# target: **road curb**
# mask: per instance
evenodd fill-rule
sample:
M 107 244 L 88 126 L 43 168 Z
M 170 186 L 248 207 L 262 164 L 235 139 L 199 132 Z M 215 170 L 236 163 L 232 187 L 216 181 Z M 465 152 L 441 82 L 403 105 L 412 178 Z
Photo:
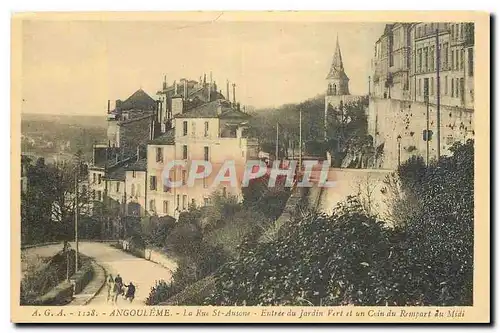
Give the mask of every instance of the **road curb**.
M 86 305 L 95 298 L 96 295 L 102 290 L 106 283 L 106 279 L 107 273 L 104 267 L 99 264 L 95 261 L 93 261 L 93 264 L 102 270 L 104 277 L 103 281 L 101 285 L 97 290 L 97 291 L 90 296 L 83 304 L 84 305 Z

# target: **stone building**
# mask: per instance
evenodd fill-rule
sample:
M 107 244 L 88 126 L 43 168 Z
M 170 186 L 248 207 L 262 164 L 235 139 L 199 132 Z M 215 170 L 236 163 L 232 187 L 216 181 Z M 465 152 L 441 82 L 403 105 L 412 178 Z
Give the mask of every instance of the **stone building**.
M 351 95 L 349 91 L 349 79 L 345 71 L 339 42 L 337 37 L 335 50 L 329 72 L 326 77 L 327 83 L 327 87 L 325 97 L 324 120 L 324 140 L 328 139 L 327 135 L 328 117 L 328 112 L 340 107 L 344 104 L 358 99 L 362 96 Z
M 89 168 L 89 177 L 85 184 L 90 189 L 92 203 L 100 202 L 119 211 L 124 215 L 141 216 L 148 215 L 171 216 L 178 217 L 179 213 L 188 209 L 189 205 L 201 206 L 209 204 L 210 194 L 218 190 L 224 195 L 234 194 L 241 199 L 241 186 L 223 183 L 212 186 L 215 177 L 226 160 L 234 161 L 237 172 L 241 178 L 247 160 L 258 158 L 257 141 L 247 138 L 244 132 L 250 116 L 240 110 L 240 106 L 235 97 L 235 87 L 233 83 L 233 103 L 225 98 L 221 91 L 217 92 L 215 82 L 206 82 L 206 77 L 201 81 L 182 79 L 181 89 L 176 82 L 169 88 L 164 80 L 163 89 L 158 92 L 159 97 L 156 101 L 140 89 L 123 102 L 117 101 L 115 109 L 111 111 L 108 102 L 108 144 L 94 145 L 93 154 L 93 162 Z M 203 180 L 196 181 L 192 186 L 186 186 L 187 178 L 193 160 L 202 160 L 211 162 L 213 170 L 211 176 Z M 168 176 L 169 181 L 182 181 L 182 187 L 175 188 L 167 186 L 164 170 L 167 163 L 174 160 L 185 162 L 182 167 L 173 169 Z M 229 81 L 226 88 L 229 97 Z
M 420 22 L 418 23 L 398 23 L 386 25 L 384 32 L 376 43 L 372 67 L 371 86 L 368 119 L 369 134 L 373 136 L 375 146 L 384 151 L 383 157 L 378 163 L 378 167 L 393 168 L 399 163 L 414 155 L 419 155 L 431 159 L 437 157 L 437 107 L 439 102 L 440 128 L 440 154 L 447 154 L 455 141 L 463 142 L 474 136 L 474 24 L 465 22 Z M 428 146 L 423 137 L 423 131 L 428 128 L 433 134 Z

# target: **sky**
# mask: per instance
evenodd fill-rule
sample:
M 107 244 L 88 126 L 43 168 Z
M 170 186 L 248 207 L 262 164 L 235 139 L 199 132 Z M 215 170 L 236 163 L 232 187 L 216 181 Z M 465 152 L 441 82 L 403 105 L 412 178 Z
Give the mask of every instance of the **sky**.
M 113 108 L 115 99 L 125 99 L 140 87 L 155 98 L 165 75 L 169 84 L 184 77 L 196 80 L 206 72 L 208 79 L 210 71 L 220 90 L 226 95 L 226 80 L 236 84 L 236 98 L 241 104 L 258 108 L 300 102 L 326 91 L 326 77 L 332 61 L 337 35 L 340 44 L 346 73 L 350 79 L 350 94 L 366 94 L 368 90 L 368 79 L 375 42 L 383 32 L 384 24 L 380 23 L 255 21 L 219 21 L 215 20 L 202 22 L 158 21 L 123 21 L 27 20 L 23 22 L 22 65 L 22 113 L 105 115 L 108 98 Z

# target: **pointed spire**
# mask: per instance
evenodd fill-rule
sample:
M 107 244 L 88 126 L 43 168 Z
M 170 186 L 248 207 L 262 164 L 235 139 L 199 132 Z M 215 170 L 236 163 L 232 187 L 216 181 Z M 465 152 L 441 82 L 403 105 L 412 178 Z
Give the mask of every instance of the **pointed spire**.
M 337 78 L 348 79 L 347 76 L 344 71 L 342 56 L 339 43 L 338 35 L 337 33 L 336 44 L 335 52 L 334 54 L 331 66 L 327 79 Z

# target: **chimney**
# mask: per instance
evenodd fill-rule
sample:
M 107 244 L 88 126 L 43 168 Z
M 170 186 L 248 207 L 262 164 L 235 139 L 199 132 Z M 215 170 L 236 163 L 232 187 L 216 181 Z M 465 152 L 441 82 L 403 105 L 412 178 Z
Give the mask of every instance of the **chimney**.
M 203 81 L 203 88 L 205 86 L 206 82 L 206 74 L 204 74 Z
M 233 104 L 236 104 L 236 99 L 235 90 L 236 84 L 234 83 L 232 84 L 233 88 Z
M 217 106 L 217 115 L 221 115 L 222 113 L 222 103 L 221 105 L 220 101 L 218 101 Z
M 174 95 L 177 95 L 178 92 L 177 89 L 178 91 L 177 87 L 177 83 L 178 82 L 174 81 Z
M 230 97 L 229 93 L 230 95 L 229 86 L 229 80 L 227 80 L 226 85 L 226 100 L 230 101 Z
M 107 109 L 108 115 L 110 112 L 110 100 L 108 100 Z
M 184 100 L 187 100 L 187 96 L 188 90 L 186 89 L 188 89 L 187 85 L 187 81 L 188 80 L 184 79 Z
M 166 74 L 165 76 L 164 74 L 163 89 L 164 90 L 168 89 L 167 88 Z

